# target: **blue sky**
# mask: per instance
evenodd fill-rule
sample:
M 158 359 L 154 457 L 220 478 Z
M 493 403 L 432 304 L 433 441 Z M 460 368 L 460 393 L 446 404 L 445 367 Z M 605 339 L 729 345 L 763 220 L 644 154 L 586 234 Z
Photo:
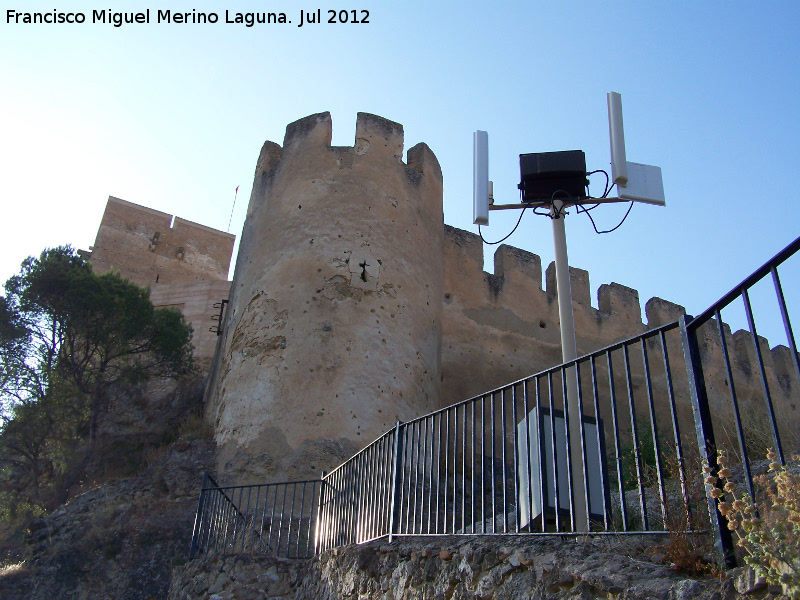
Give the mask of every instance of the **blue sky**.
M 258 151 L 266 138 L 281 143 L 286 125 L 311 113 L 332 112 L 335 145 L 353 145 L 356 111 L 371 112 L 404 124 L 407 148 L 424 140 L 436 154 L 443 168 L 445 223 L 472 231 L 471 185 L 472 131 L 483 128 L 490 134 L 490 172 L 498 202 L 516 201 L 519 153 L 584 149 L 589 169 L 608 168 L 609 150 L 605 92 L 622 93 L 628 160 L 661 166 L 668 206 L 635 205 L 624 225 L 612 234 L 597 236 L 584 214 L 566 217 L 570 264 L 589 271 L 593 289 L 613 281 L 639 289 L 642 306 L 652 295 L 675 301 L 698 313 L 800 234 L 798 199 L 800 56 L 800 5 L 795 1 L 620 2 L 500 2 L 483 4 L 373 1 L 334 7 L 369 11 L 369 23 L 298 25 L 299 11 L 334 8 L 323 2 L 125 2 L 94 4 L 76 0 L 54 3 L 26 2 L 24 11 L 86 12 L 86 24 L 9 25 L 4 5 L 0 20 L 0 194 L 5 224 L 0 255 L 0 280 L 16 272 L 23 257 L 65 242 L 85 249 L 92 243 L 109 194 L 221 229 L 227 228 L 236 186 L 240 186 L 230 231 L 240 235 Z M 223 22 L 226 11 L 285 12 L 292 25 L 155 24 L 155 10 L 218 12 Z M 539 254 L 545 266 L 553 257 L 550 220 L 528 214 L 508 243 Z M 151 24 L 91 24 L 92 9 L 109 9 L 120 11 L 152 11 Z M 498 240 L 511 230 L 518 214 L 494 212 L 484 237 Z M 800 304 L 800 266 L 791 264 L 782 276 L 790 303 Z M 592 212 L 600 228 L 615 226 L 627 207 L 607 206 Z M 602 175 L 592 190 L 602 190 Z

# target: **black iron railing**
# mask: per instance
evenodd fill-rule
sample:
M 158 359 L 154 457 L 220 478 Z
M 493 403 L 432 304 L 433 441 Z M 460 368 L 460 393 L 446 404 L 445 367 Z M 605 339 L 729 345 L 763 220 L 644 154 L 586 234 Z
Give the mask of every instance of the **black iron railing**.
M 240 486 L 219 486 L 207 472 L 204 476 L 193 532 L 190 553 L 190 559 L 201 553 L 248 553 L 297 558 L 307 558 L 315 553 L 314 543 L 316 522 L 319 511 L 319 494 L 322 486 L 319 480 Z
M 752 499 L 756 498 L 751 467 L 753 460 L 764 459 L 766 445 L 774 450 L 780 463 L 785 465 L 784 438 L 789 437 L 796 452 L 800 441 L 800 424 L 796 410 L 789 409 L 800 400 L 800 360 L 778 269 L 800 250 L 800 237 L 789 245 L 696 318 L 685 317 L 680 320 L 691 396 L 695 414 L 695 423 L 701 460 L 712 467 L 712 476 L 717 472 L 717 451 L 732 452 L 735 464 L 740 465 L 745 486 Z M 750 295 L 757 285 L 768 278 L 772 279 L 775 305 L 784 329 L 788 347 L 770 348 L 757 332 L 756 317 L 773 320 L 777 315 L 769 310 L 756 315 Z M 709 485 L 707 499 L 717 547 L 729 564 L 733 565 L 733 545 L 727 524 L 719 513 Z M 747 330 L 732 334 L 723 321 L 722 311 L 735 308 L 738 300 L 747 324 Z M 750 397 L 745 408 L 737 395 L 737 379 L 757 379 L 762 397 Z M 748 350 L 743 344 L 752 349 L 752 361 L 739 359 L 735 369 L 729 348 L 733 344 L 739 345 L 739 355 Z M 774 358 L 785 355 L 791 366 L 779 377 L 775 372 Z M 723 366 L 723 373 L 715 373 L 715 363 Z M 768 375 L 767 362 L 772 366 Z M 743 408 L 748 420 L 743 419 Z

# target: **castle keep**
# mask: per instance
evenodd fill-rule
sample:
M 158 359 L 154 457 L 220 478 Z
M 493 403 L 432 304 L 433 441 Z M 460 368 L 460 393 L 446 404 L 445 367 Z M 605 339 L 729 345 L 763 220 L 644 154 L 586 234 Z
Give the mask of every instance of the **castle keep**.
M 359 112 L 353 147 L 331 147 L 331 115 L 321 112 L 288 125 L 282 146 L 268 141 L 259 155 L 233 281 L 225 281 L 234 237 L 175 218 L 110 197 L 91 258 L 97 270 L 117 270 L 137 283 L 151 285 L 154 305 L 179 307 L 194 325 L 197 354 L 210 365 L 205 407 L 219 447 L 218 470 L 224 479 L 235 483 L 313 477 L 341 462 L 394 425 L 561 363 L 555 266 L 543 270 L 539 256 L 504 244 L 495 251 L 493 272 L 484 272 L 482 242 L 477 235 L 442 224 L 442 175 L 436 156 L 424 143 L 413 146 L 404 157 L 403 126 L 376 116 Z M 685 311 L 678 305 L 654 297 L 645 304 L 645 321 L 636 290 L 614 283 L 601 285 L 593 308 L 587 271 L 570 268 L 579 355 L 675 320 Z M 736 387 L 744 406 L 760 385 L 748 332 L 728 333 Z M 791 371 L 790 350 L 760 339 L 770 386 L 792 399 L 800 393 Z M 727 388 L 719 344 L 711 338 L 701 350 L 717 375 L 709 384 L 711 407 Z M 221 337 L 207 331 L 221 299 L 228 299 Z M 798 407 L 790 402 L 780 402 L 779 413 L 796 420 Z M 688 395 L 677 381 L 677 396 L 688 410 Z M 669 339 L 670 346 L 680 353 L 680 339 Z M 633 372 L 633 386 L 641 385 L 641 374 Z

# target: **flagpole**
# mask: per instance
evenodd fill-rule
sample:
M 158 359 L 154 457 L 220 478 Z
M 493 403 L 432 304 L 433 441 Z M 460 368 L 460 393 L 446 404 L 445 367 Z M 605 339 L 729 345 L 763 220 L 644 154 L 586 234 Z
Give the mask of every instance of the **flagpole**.
M 230 216 L 229 220 L 229 224 L 227 230 L 225 230 L 229 233 L 231 223 L 236 200 L 238 195 L 238 190 L 240 186 L 237 185 L 235 192 L 234 199 Z

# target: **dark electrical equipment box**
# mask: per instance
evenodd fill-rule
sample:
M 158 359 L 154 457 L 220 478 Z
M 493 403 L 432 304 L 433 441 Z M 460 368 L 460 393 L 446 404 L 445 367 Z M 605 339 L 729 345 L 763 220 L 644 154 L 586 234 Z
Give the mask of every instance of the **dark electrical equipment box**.
M 586 164 L 585 153 L 580 150 L 524 154 L 520 154 L 520 164 L 521 182 L 518 187 L 522 192 L 522 202 L 526 203 L 548 201 L 557 198 L 565 199 L 570 198 L 581 199 L 587 197 L 586 190 L 587 181 L 586 176 Z

